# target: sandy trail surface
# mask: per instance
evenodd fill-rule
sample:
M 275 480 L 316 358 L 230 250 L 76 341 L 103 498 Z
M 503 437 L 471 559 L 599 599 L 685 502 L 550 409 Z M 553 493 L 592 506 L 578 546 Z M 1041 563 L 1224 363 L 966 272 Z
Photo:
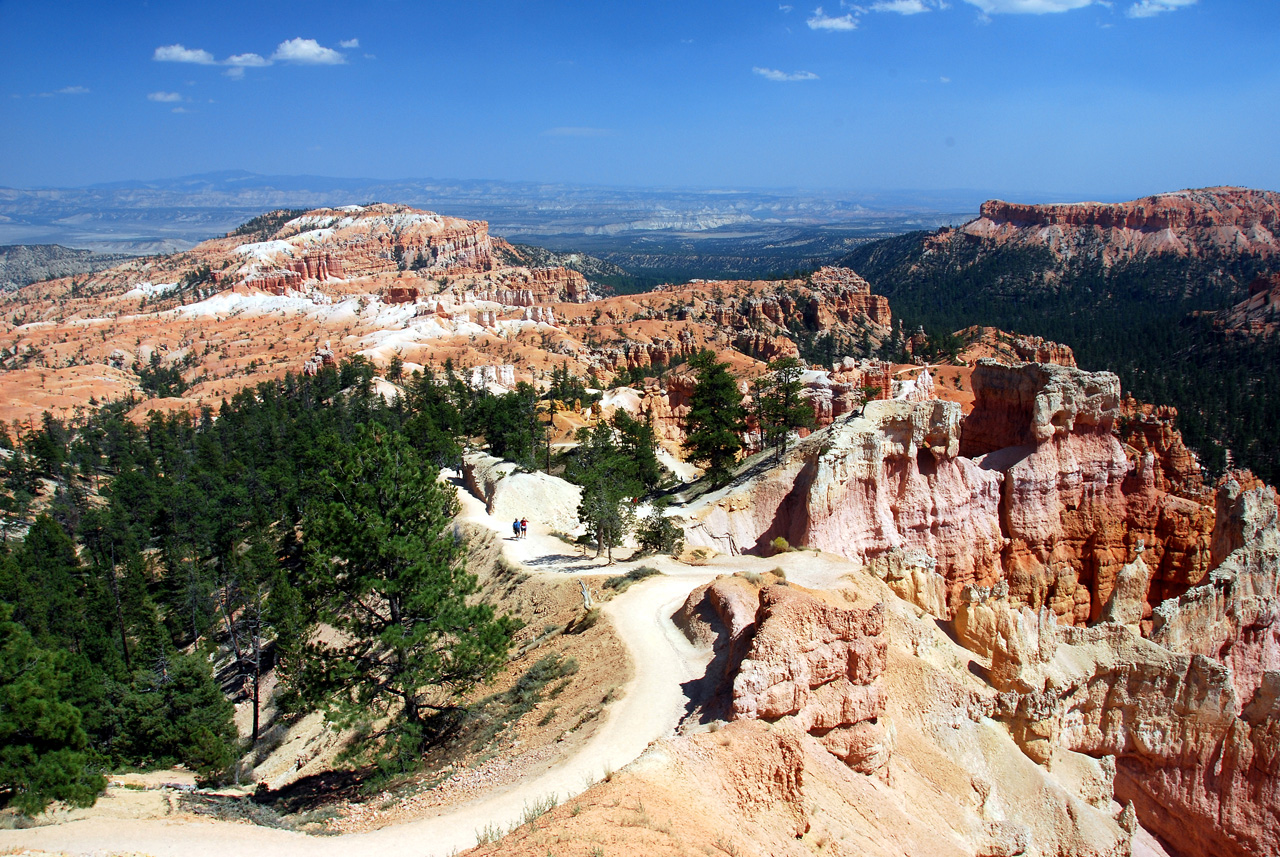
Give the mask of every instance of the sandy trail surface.
M 681 685 L 704 675 L 711 651 L 693 647 L 675 627 L 670 618 L 692 589 L 729 569 L 688 567 L 662 557 L 645 560 L 665 573 L 635 585 L 602 607 L 629 652 L 634 674 L 623 687 L 623 696 L 608 707 L 606 721 L 583 747 L 539 775 L 466 804 L 446 808 L 441 814 L 363 833 L 324 838 L 238 823 L 183 819 L 120 819 L 92 818 L 18 831 L 0 831 L 0 849 L 32 848 L 82 854 L 124 851 L 167 857 L 220 857 L 238 848 L 251 849 L 252 853 L 304 857 L 361 857 L 435 857 L 475 846 L 480 830 L 512 828 L 521 821 L 527 806 L 552 796 L 559 804 L 637 758 L 654 740 L 672 733 L 686 710 L 687 699 Z M 533 573 L 583 575 L 619 572 L 627 566 L 613 568 L 554 537 L 532 520 L 527 538 L 512 539 L 510 522 L 492 520 L 479 500 L 460 489 L 461 519 L 490 527 L 503 536 L 504 554 Z

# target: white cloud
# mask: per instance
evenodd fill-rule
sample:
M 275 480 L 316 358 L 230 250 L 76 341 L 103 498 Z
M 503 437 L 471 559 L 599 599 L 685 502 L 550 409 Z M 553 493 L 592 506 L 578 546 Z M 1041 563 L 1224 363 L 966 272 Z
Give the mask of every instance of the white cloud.
M 271 62 L 257 53 L 244 53 L 228 57 L 224 62 L 226 65 L 238 67 L 262 67 L 270 65 Z
M 784 13 L 790 13 L 793 9 L 792 5 L 780 4 L 778 8 Z
M 1143 18 L 1152 17 L 1165 12 L 1170 12 L 1182 7 L 1193 5 L 1197 0 L 1139 0 L 1126 11 L 1126 16 L 1133 18 Z
M 347 49 L 360 48 L 359 38 L 353 38 L 351 39 L 343 40 L 339 42 L 340 47 Z
M 271 59 L 275 61 L 298 64 L 313 65 L 327 65 L 342 64 L 346 62 L 345 56 L 335 50 L 322 46 L 314 39 L 295 38 L 290 40 L 280 43 Z
M 577 137 L 597 137 L 610 136 L 613 132 L 608 129 L 590 127 L 570 126 L 561 126 L 548 129 L 542 132 L 542 136 Z
M 812 80 L 816 80 L 820 77 L 814 73 L 807 71 L 785 72 L 773 69 L 761 67 L 753 67 L 753 72 L 763 77 L 768 80 L 778 82 L 786 82 Z
M 882 12 L 893 12 L 904 15 L 913 15 L 931 11 L 931 7 L 920 0 L 881 0 L 871 6 L 871 11 Z
M 176 92 L 171 92 L 159 91 L 150 93 L 147 96 L 148 100 L 165 103 L 180 102 L 184 100 L 183 96 Z
M 822 7 L 818 7 L 806 22 L 809 27 L 814 30 L 849 31 L 857 28 L 858 22 L 851 13 L 838 17 L 832 17 L 825 14 Z
M 183 107 L 179 106 L 172 109 L 172 112 L 176 114 L 183 114 L 191 112 Z
M 977 7 L 986 14 L 1039 14 L 1058 13 L 1081 8 L 1094 4 L 1095 0 L 964 0 L 970 4 Z
M 175 44 L 156 48 L 152 60 L 159 61 L 190 63 L 206 65 L 211 65 L 217 63 L 212 54 L 202 49 L 189 49 L 180 44 Z
M 951 84 L 951 78 L 944 76 L 939 77 L 939 82 L 943 84 Z
M 223 60 L 218 60 L 210 52 L 200 49 L 189 49 L 180 44 L 157 47 L 152 58 L 161 61 L 227 66 L 224 75 L 232 79 L 243 79 L 246 68 L 258 68 L 270 66 L 277 62 L 307 65 L 333 65 L 346 63 L 346 57 L 338 51 L 321 45 L 313 39 L 295 38 L 280 43 L 270 58 L 254 52 L 235 53 Z M 350 39 L 339 43 L 344 47 L 358 47 L 358 39 Z

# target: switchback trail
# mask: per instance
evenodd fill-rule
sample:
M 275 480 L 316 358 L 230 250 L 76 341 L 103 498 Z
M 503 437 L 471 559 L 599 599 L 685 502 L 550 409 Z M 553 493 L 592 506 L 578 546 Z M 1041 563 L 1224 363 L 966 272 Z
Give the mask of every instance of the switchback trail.
M 675 627 L 670 618 L 692 589 L 727 570 L 688 567 L 660 557 L 645 561 L 665 572 L 637 583 L 602 607 L 628 651 L 634 673 L 623 687 L 623 696 L 606 708 L 606 719 L 586 744 L 539 775 L 461 805 L 449 807 L 441 814 L 362 833 L 323 837 L 236 823 L 161 819 L 87 819 L 17 831 L 0 831 L 0 849 L 38 849 L 81 854 L 123 851 L 166 857 L 222 857 L 238 848 L 252 849 L 252 853 L 298 857 L 430 857 L 463 851 L 477 844 L 477 832 L 486 828 L 510 829 L 521 822 L 526 807 L 552 796 L 559 804 L 637 758 L 653 741 L 672 732 L 686 709 L 681 684 L 704 675 L 711 652 L 694 648 Z M 461 518 L 491 528 L 503 537 L 504 554 L 536 574 L 601 574 L 604 563 L 582 555 L 534 523 L 526 539 L 511 540 L 509 522 L 492 520 L 481 502 L 460 488 Z

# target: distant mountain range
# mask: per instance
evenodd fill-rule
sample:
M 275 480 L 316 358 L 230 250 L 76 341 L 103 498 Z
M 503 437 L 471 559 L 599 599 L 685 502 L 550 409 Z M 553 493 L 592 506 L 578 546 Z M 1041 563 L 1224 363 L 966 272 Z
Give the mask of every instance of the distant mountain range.
M 488 220 L 494 233 L 513 241 L 570 250 L 580 238 L 592 238 L 591 252 L 650 253 L 641 240 L 655 236 L 711 236 L 785 243 L 812 230 L 837 227 L 856 231 L 862 239 L 965 221 L 985 195 L 978 191 L 834 193 L 771 190 L 607 188 L 550 183 L 471 180 L 337 178 L 317 176 L 266 176 L 243 171 L 225 171 L 151 181 L 131 180 L 74 188 L 0 188 L 0 244 L 57 244 L 84 249 L 141 254 L 172 252 L 225 233 L 262 212 L 282 208 L 302 209 L 377 201 L 405 204 L 453 216 Z

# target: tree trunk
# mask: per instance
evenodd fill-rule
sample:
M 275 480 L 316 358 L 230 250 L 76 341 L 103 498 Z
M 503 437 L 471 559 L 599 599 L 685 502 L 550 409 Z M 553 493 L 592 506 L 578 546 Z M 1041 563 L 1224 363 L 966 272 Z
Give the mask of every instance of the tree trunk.
M 123 657 L 127 673 L 132 674 L 131 662 L 123 613 L 118 581 L 116 577 L 114 544 L 112 544 L 111 553 L 111 565 L 108 571 L 112 592 L 114 598 Z
M 255 617 L 252 632 L 253 658 L 253 710 L 251 740 L 255 747 L 259 736 L 260 720 L 261 646 L 262 620 L 262 588 L 259 582 L 255 587 Z

